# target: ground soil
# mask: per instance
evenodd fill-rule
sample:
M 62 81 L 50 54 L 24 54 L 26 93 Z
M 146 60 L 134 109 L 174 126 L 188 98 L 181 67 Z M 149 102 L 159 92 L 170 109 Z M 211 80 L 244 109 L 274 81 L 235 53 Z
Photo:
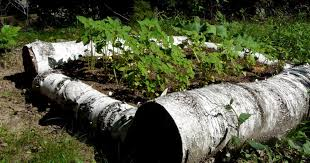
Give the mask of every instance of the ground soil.
M 144 90 L 140 90 L 129 88 L 127 84 L 121 78 L 121 73 L 117 74 L 117 81 L 112 70 L 111 65 L 109 61 L 102 63 L 102 59 L 95 61 L 95 65 L 90 69 L 89 63 L 86 58 L 81 58 L 78 60 L 68 62 L 70 63 L 66 63 L 61 67 L 59 67 L 59 70 L 66 75 L 75 78 L 79 79 L 86 83 L 90 85 L 97 90 L 114 98 L 119 100 L 124 101 L 132 105 L 137 105 L 145 102 L 153 98 L 146 96 Z M 259 63 L 255 63 L 257 64 L 249 69 L 242 69 L 243 73 L 237 75 L 225 74 L 221 74 L 213 73 L 214 75 L 207 74 L 212 77 L 212 79 L 208 79 L 203 76 L 199 77 L 196 76 L 195 78 L 191 80 L 191 83 L 188 89 L 193 89 L 200 88 L 209 84 L 214 84 L 226 82 L 232 83 L 247 82 L 252 82 L 258 80 L 264 80 L 274 75 L 279 73 L 282 69 L 280 65 L 266 65 Z M 174 92 L 173 90 L 169 88 L 168 93 Z M 106 65 L 104 69 L 102 65 Z M 158 92 L 159 95 L 162 92 Z
M 33 129 L 37 132 L 44 137 L 48 136 L 52 138 L 61 136 L 62 135 L 70 135 L 71 133 L 66 131 L 61 125 L 54 124 L 44 125 L 41 123 L 50 112 L 49 109 L 40 110 L 32 101 L 34 100 L 31 95 L 30 90 L 31 82 L 29 82 L 24 74 L 24 69 L 22 63 L 22 59 L 21 55 L 22 53 L 21 48 L 16 48 L 14 50 L 0 54 L 0 127 L 4 127 L 9 130 L 7 131 L 15 134 L 16 137 L 27 129 Z M 81 141 L 81 149 L 77 149 L 81 151 L 81 153 L 85 154 L 85 158 L 86 162 L 92 162 L 94 159 L 94 149 L 90 146 Z M 1 148 L 6 148 L 1 143 L 5 143 L 0 138 L 0 155 L 1 153 Z M 19 160 L 27 160 L 27 158 L 16 158 Z M 17 157 L 28 157 L 23 155 Z

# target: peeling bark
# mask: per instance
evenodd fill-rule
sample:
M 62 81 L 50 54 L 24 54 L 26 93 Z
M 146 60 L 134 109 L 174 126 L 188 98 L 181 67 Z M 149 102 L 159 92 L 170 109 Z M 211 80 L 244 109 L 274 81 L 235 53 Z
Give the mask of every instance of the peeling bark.
M 87 122 L 86 126 L 91 129 L 96 133 L 102 134 L 106 133 L 110 134 L 112 138 L 116 140 L 123 141 L 126 136 L 127 130 L 134 115 L 136 111 L 136 107 L 131 106 L 123 102 L 111 98 L 106 95 L 101 93 L 94 89 L 90 86 L 81 82 L 81 81 L 71 78 L 61 74 L 54 71 L 50 71 L 37 75 L 33 82 L 33 90 L 48 98 L 51 101 L 60 105 L 64 109 L 69 109 L 75 112 L 75 118 L 80 121 Z
M 291 129 L 297 126 L 303 118 L 309 117 L 309 102 L 310 76 L 310 66 L 306 65 L 288 69 L 282 73 L 266 80 L 250 83 L 228 84 L 230 83 L 212 85 L 202 88 L 188 91 L 172 93 L 158 98 L 141 106 L 137 111 L 126 140 L 127 146 L 127 154 L 123 158 L 132 160 L 135 162 L 148 162 L 149 159 L 159 162 L 204 162 L 206 159 L 225 147 L 230 139 L 234 136 L 238 137 L 243 141 L 250 139 L 265 140 L 276 137 L 281 137 Z M 238 127 L 238 116 L 242 113 L 250 113 L 251 117 Z M 231 106 L 234 110 L 228 110 L 227 107 L 233 99 Z

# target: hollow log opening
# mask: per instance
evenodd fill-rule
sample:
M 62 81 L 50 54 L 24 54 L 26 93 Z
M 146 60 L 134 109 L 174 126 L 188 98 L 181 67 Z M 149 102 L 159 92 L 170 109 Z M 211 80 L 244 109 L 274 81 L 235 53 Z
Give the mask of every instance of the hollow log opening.
M 134 121 L 129 131 L 126 143 L 127 152 L 125 157 L 123 157 L 124 161 L 127 162 L 131 159 L 131 162 L 136 162 L 143 163 L 147 162 L 152 163 L 167 163 L 182 162 L 183 153 L 182 148 L 182 142 L 180 134 L 178 129 L 173 119 L 166 110 L 165 108 L 158 104 L 153 102 L 151 102 L 141 106 L 136 113 Z
M 25 72 L 27 75 L 28 76 L 32 79 L 34 79 L 38 73 L 37 71 L 37 67 L 36 62 L 37 62 L 34 54 L 33 53 L 32 49 L 27 47 L 28 46 L 24 46 L 22 50 L 22 55 L 24 68 Z

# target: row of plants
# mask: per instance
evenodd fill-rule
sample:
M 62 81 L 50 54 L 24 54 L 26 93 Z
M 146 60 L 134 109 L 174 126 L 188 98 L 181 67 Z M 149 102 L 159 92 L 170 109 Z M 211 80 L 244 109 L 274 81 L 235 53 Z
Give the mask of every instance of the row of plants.
M 214 80 L 214 75 L 221 75 L 225 74 L 236 75 L 241 75 L 244 69 L 249 69 L 255 64 L 255 60 L 253 56 L 249 55 L 243 59 L 239 58 L 238 53 L 242 48 L 249 47 L 253 50 L 259 49 L 259 45 L 250 37 L 240 35 L 236 36 L 229 36 L 225 23 L 218 25 L 212 25 L 207 22 L 202 20 L 197 17 L 191 21 L 184 21 L 181 23 L 170 26 L 177 35 L 187 36 L 188 40 L 176 46 L 172 36 L 167 34 L 162 28 L 159 21 L 155 19 L 146 19 L 139 21 L 136 27 L 132 28 L 130 26 L 124 25 L 119 21 L 111 18 L 107 18 L 103 20 L 94 20 L 80 16 L 77 16 L 78 20 L 83 24 L 84 30 L 82 34 L 81 39 L 85 44 L 92 43 L 96 44 L 96 51 L 103 54 L 103 63 L 102 67 L 105 68 L 107 64 L 107 60 L 109 60 L 116 80 L 124 83 L 131 88 L 145 91 L 146 95 L 150 97 L 158 96 L 160 92 L 167 88 L 172 91 L 175 91 L 187 89 L 190 84 L 192 79 L 196 78 L 203 79 L 200 85 L 204 85 Z M 205 41 L 214 40 L 221 44 L 217 50 L 209 49 L 205 46 Z M 89 58 L 89 64 L 91 69 L 95 64 L 94 58 Z M 108 45 L 113 46 L 108 49 Z

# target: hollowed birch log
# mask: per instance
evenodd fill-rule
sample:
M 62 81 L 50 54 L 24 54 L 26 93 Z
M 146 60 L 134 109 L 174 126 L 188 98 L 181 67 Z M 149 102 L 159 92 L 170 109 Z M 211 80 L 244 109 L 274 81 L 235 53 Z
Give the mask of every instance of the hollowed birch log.
M 75 112 L 75 118 L 79 121 L 86 122 L 85 126 L 90 128 L 96 133 L 106 133 L 110 134 L 112 138 L 116 140 L 122 141 L 124 140 L 130 123 L 136 111 L 136 107 L 131 106 L 123 102 L 114 99 L 105 95 L 94 89 L 90 86 L 79 81 L 58 73 L 52 72 L 54 71 L 50 71 L 37 75 L 33 82 L 33 90 L 48 98 L 51 101 L 60 105 L 64 109 L 69 109 Z
M 267 140 L 271 138 L 283 136 L 286 132 L 295 127 L 304 118 L 309 116 L 309 99 L 310 79 L 310 66 L 306 65 L 288 69 L 282 73 L 266 80 L 250 83 L 228 84 L 230 83 L 212 85 L 202 88 L 188 91 L 172 93 L 158 98 L 141 106 L 137 111 L 131 127 L 127 136 L 127 154 L 122 158 L 136 162 L 165 162 L 175 162 L 192 163 L 205 162 L 206 159 L 225 147 L 227 143 L 233 136 L 237 136 L 243 141 L 250 139 Z M 242 113 L 247 113 L 251 114 L 250 118 L 238 127 L 238 116 Z M 234 110 L 227 110 L 229 104 Z
M 28 44 L 23 47 L 23 51 L 22 55 L 24 68 L 26 73 L 30 75 L 34 78 L 37 74 L 49 71 L 60 65 L 62 65 L 70 60 L 77 60 L 80 56 L 84 56 L 91 55 L 91 51 L 94 56 L 103 56 L 100 54 L 98 54 L 91 50 L 91 44 L 85 45 L 81 42 L 78 43 L 74 41 L 60 42 L 55 43 L 39 41 L 35 41 L 35 42 Z M 94 46 L 93 50 L 95 50 Z

